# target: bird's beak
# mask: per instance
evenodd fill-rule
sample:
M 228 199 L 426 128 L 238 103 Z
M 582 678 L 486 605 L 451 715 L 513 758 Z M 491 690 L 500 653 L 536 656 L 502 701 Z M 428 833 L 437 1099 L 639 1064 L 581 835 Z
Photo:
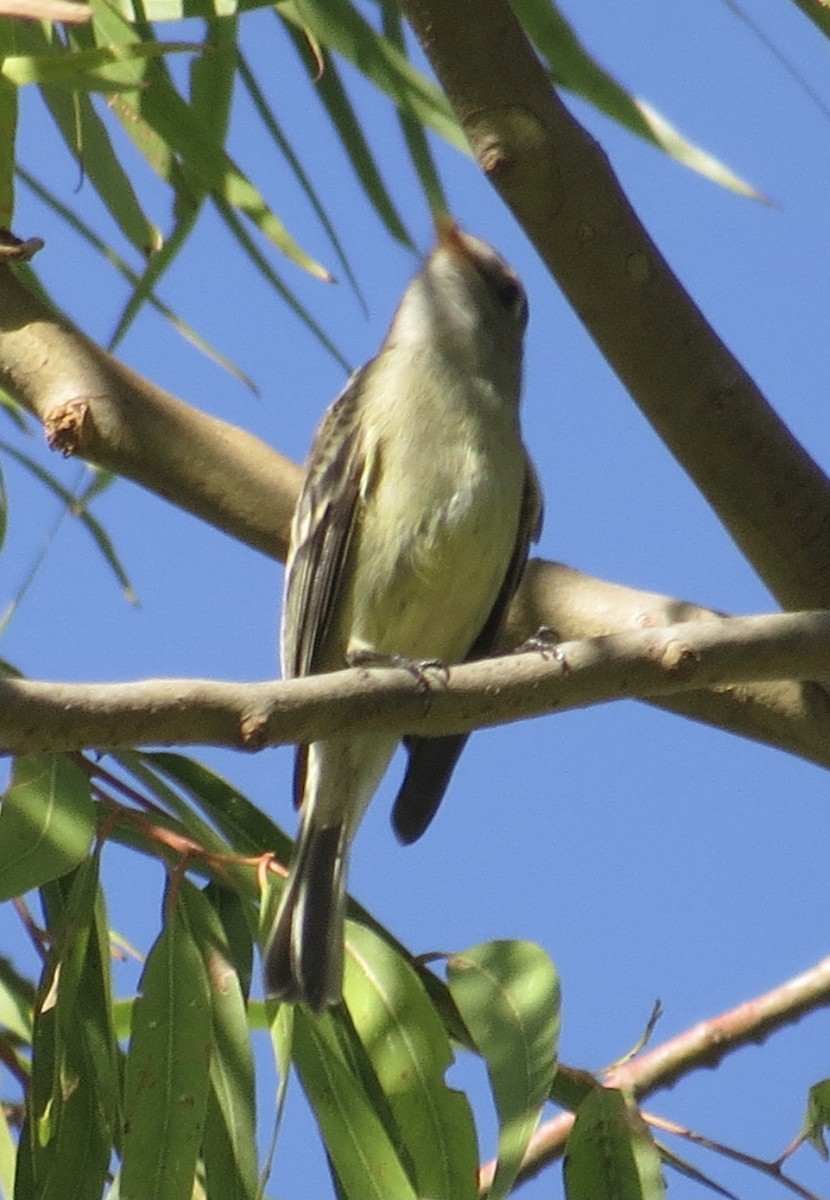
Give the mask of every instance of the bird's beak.
M 470 255 L 457 224 L 452 216 L 444 211 L 439 211 L 434 214 L 434 221 L 438 246 L 452 253 L 465 257 Z

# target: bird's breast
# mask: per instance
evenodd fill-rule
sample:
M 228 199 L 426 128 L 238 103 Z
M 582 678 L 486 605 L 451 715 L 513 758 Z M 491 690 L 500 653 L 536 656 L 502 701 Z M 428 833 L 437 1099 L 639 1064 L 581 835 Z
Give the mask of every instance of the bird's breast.
M 469 383 L 463 396 L 444 395 L 442 409 L 430 412 L 416 406 L 408 422 L 395 421 L 374 442 L 367 457 L 366 482 L 354 544 L 349 650 L 366 647 L 419 659 L 436 658 L 452 662 L 463 658 L 489 615 L 500 588 L 515 545 L 524 481 L 524 458 L 514 412 L 486 411 L 487 395 L 480 406 L 471 402 Z

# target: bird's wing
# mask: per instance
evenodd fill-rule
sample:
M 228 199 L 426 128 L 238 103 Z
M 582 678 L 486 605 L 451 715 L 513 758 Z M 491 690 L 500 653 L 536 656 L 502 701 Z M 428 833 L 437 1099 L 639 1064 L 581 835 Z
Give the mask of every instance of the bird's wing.
M 461 734 L 434 738 L 404 737 L 404 744 L 408 753 L 407 769 L 393 807 L 392 822 L 397 838 L 406 845 L 414 841 L 422 835 L 434 817 L 442 799 L 452 773 L 469 735 Z M 511 600 L 519 584 L 528 556 L 530 544 L 539 538 L 543 516 L 543 501 L 537 475 L 531 460 L 526 454 L 525 482 L 515 545 L 502 585 L 492 609 L 466 657 L 470 660 L 485 657 L 496 645 Z
M 291 547 L 287 563 L 281 634 L 281 655 L 284 678 L 293 678 L 336 666 L 320 661 L 344 580 L 343 568 L 353 533 L 359 503 L 364 457 L 355 414 L 366 367 L 354 373 L 325 415 L 313 445 L 306 474 L 292 524 Z

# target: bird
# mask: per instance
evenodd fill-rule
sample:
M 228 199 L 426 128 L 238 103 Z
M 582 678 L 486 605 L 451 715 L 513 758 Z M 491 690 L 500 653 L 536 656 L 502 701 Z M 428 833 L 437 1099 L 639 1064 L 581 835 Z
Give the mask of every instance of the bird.
M 286 567 L 280 639 L 283 676 L 287 679 L 362 665 L 407 665 L 420 676 L 425 665 L 448 665 L 487 656 L 497 644 L 504 617 L 542 523 L 542 500 L 536 473 L 521 436 L 519 410 L 527 298 L 519 276 L 489 244 L 461 230 L 448 213 L 436 216 L 436 244 L 406 288 L 378 354 L 354 374 L 326 412 L 314 438 L 293 519 Z M 293 796 L 300 813 L 300 831 L 263 960 L 266 994 L 322 1013 L 342 1000 L 347 866 L 350 846 L 362 817 L 401 740 L 408 756 L 405 774 L 391 814 L 395 833 L 404 845 L 419 838 L 435 815 L 468 735 L 426 737 L 354 731 L 296 747 Z

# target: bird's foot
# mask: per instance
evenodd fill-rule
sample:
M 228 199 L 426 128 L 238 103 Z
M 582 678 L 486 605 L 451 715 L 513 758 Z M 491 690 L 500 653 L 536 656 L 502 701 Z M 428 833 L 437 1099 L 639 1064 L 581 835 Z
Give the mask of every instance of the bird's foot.
M 543 658 L 553 657 L 566 671 L 568 666 L 564 652 L 559 644 L 560 638 L 557 631 L 547 626 L 542 626 L 530 637 L 513 650 L 514 655 L 530 652 L 536 652 L 541 654 Z
M 346 661 L 349 667 L 382 667 L 403 669 L 413 676 L 420 692 L 430 692 L 430 683 L 426 673 L 432 669 L 442 674 L 445 680 L 449 674 L 449 667 L 440 659 L 415 660 L 400 654 L 373 650 L 368 648 L 350 652 L 346 656 Z

